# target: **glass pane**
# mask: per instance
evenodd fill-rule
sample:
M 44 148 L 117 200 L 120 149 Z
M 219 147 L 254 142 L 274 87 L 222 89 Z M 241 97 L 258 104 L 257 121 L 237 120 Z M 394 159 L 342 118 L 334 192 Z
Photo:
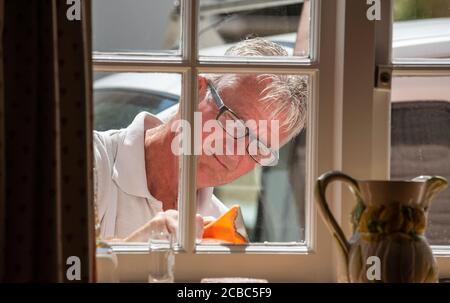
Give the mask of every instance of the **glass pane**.
M 394 77 L 392 88 L 391 163 L 391 177 L 397 179 L 410 179 L 422 175 L 440 175 L 450 180 L 450 77 Z M 431 244 L 438 245 L 450 245 L 450 190 L 446 189 L 435 198 L 431 205 L 428 218 L 427 237 Z
M 177 74 L 145 73 L 96 73 L 94 84 L 94 130 L 103 131 L 113 129 L 117 129 L 126 128 L 133 120 L 138 113 L 145 111 L 155 115 L 162 115 L 166 111 L 178 104 L 181 88 L 181 76 Z
M 200 89 L 202 98 L 199 102 L 198 124 L 197 131 L 202 141 L 197 141 L 196 150 L 198 158 L 199 213 L 204 217 L 205 225 L 202 244 L 220 243 L 241 244 L 247 241 L 254 243 L 273 242 L 291 242 L 302 243 L 305 238 L 305 180 L 306 130 L 304 126 L 309 86 L 309 79 L 307 75 L 205 74 L 200 79 L 208 79 L 212 82 L 224 104 L 238 116 L 247 126 L 249 135 L 238 140 L 227 134 L 216 119 L 219 110 L 209 85 Z M 255 137 L 269 147 L 278 159 L 273 166 L 261 166 L 251 157 L 250 136 Z
M 176 226 L 178 190 L 178 157 L 170 157 L 170 145 L 164 145 L 160 143 L 164 134 L 172 139 L 172 132 L 168 123 L 178 111 L 181 88 L 181 75 L 165 73 L 94 73 L 94 99 L 93 103 L 94 127 L 94 155 L 95 197 L 100 238 L 114 242 L 147 242 L 151 231 L 159 232 L 158 228 L 165 225 L 155 223 L 160 213 L 171 209 L 171 213 L 166 213 L 175 224 L 169 227 Z M 171 182 L 166 182 L 168 177 Z
M 311 5 L 310 0 L 276 1 L 270 0 L 260 1 L 238 0 L 200 0 L 199 43 L 199 52 L 201 56 L 223 56 L 229 47 L 247 38 L 258 37 L 263 37 L 282 45 L 290 56 L 309 57 L 310 53 L 310 21 Z
M 417 58 L 429 59 L 450 58 L 450 0 L 395 0 L 394 5 L 393 47 L 393 59 L 399 59 Z
M 93 31 L 93 50 L 99 52 L 116 52 L 135 53 L 139 54 L 151 52 L 153 54 L 179 54 L 179 49 L 181 33 L 180 28 L 180 8 L 179 3 L 175 1 L 155 0 L 129 0 L 125 1 L 121 0 L 92 0 L 92 7 Z

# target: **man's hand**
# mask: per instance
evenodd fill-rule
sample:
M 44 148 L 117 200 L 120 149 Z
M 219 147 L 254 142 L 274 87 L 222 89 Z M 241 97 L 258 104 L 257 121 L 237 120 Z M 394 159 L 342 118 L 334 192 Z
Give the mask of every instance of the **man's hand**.
M 152 231 L 153 232 L 162 233 L 175 235 L 176 239 L 178 235 L 178 211 L 174 210 L 167 210 L 167 211 L 158 213 L 158 214 L 144 225 L 135 231 L 126 238 L 125 239 L 126 242 L 147 242 Z M 196 235 L 197 239 L 201 239 L 203 234 L 203 228 L 204 224 L 203 217 L 197 214 L 196 217 Z

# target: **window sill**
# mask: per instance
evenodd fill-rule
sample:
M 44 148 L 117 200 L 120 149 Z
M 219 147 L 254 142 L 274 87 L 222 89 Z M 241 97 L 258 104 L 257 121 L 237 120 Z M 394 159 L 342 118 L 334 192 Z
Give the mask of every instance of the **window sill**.
M 334 282 L 331 269 L 334 265 L 322 255 L 309 249 L 306 245 L 293 244 L 289 245 L 261 244 L 257 245 L 232 247 L 223 245 L 206 245 L 198 246 L 196 254 L 188 254 L 181 251 L 176 251 L 176 281 L 197 282 L 206 277 L 234 277 L 239 276 L 266 279 L 272 282 Z M 113 254 L 109 255 L 104 254 L 97 254 L 97 269 L 99 282 L 146 282 L 148 250 L 146 243 L 120 243 L 112 245 Z M 438 264 L 441 281 L 448 281 L 450 277 L 450 246 L 432 246 Z M 312 264 L 322 263 L 321 272 Z
M 238 254 L 257 254 L 261 253 L 286 254 L 310 254 L 314 251 L 304 244 L 296 242 L 291 243 L 257 243 L 249 245 L 235 245 L 213 244 L 207 244 L 197 245 L 196 253 L 200 254 L 209 253 Z M 146 243 L 115 243 L 111 245 L 113 252 L 117 254 L 136 253 L 148 253 L 148 247 Z M 176 248 L 175 253 L 180 253 L 183 251 Z

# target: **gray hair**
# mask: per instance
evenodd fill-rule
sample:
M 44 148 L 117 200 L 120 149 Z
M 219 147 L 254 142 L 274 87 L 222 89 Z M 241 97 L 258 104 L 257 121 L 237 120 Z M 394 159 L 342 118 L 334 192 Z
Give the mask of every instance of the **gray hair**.
M 260 101 L 265 103 L 266 107 L 270 107 L 271 111 L 270 119 L 278 118 L 281 113 L 287 115 L 280 122 L 280 127 L 285 128 L 287 133 L 289 134 L 287 140 L 289 140 L 300 132 L 304 128 L 306 121 L 306 108 L 308 93 L 308 77 L 303 75 L 269 74 L 262 74 L 257 76 L 257 81 L 260 82 L 270 80 L 270 84 L 261 92 L 261 97 Z M 259 38 L 254 38 L 241 41 L 236 45 L 228 49 L 225 54 L 227 56 L 288 56 L 287 51 L 279 45 L 273 42 Z M 234 74 L 224 74 L 209 77 L 220 91 L 221 88 L 232 86 L 238 80 L 240 75 Z

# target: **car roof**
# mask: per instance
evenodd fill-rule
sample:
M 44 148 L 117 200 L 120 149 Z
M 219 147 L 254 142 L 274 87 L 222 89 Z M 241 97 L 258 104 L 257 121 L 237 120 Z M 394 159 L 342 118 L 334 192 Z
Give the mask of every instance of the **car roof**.
M 393 58 L 437 58 L 450 57 L 450 18 L 431 18 L 433 19 L 428 19 L 405 21 L 399 21 L 394 23 L 393 32 Z
M 94 82 L 94 90 L 129 90 L 164 95 L 169 98 L 178 99 L 181 94 L 181 80 L 182 78 L 180 74 L 172 73 L 115 73 L 99 79 Z

